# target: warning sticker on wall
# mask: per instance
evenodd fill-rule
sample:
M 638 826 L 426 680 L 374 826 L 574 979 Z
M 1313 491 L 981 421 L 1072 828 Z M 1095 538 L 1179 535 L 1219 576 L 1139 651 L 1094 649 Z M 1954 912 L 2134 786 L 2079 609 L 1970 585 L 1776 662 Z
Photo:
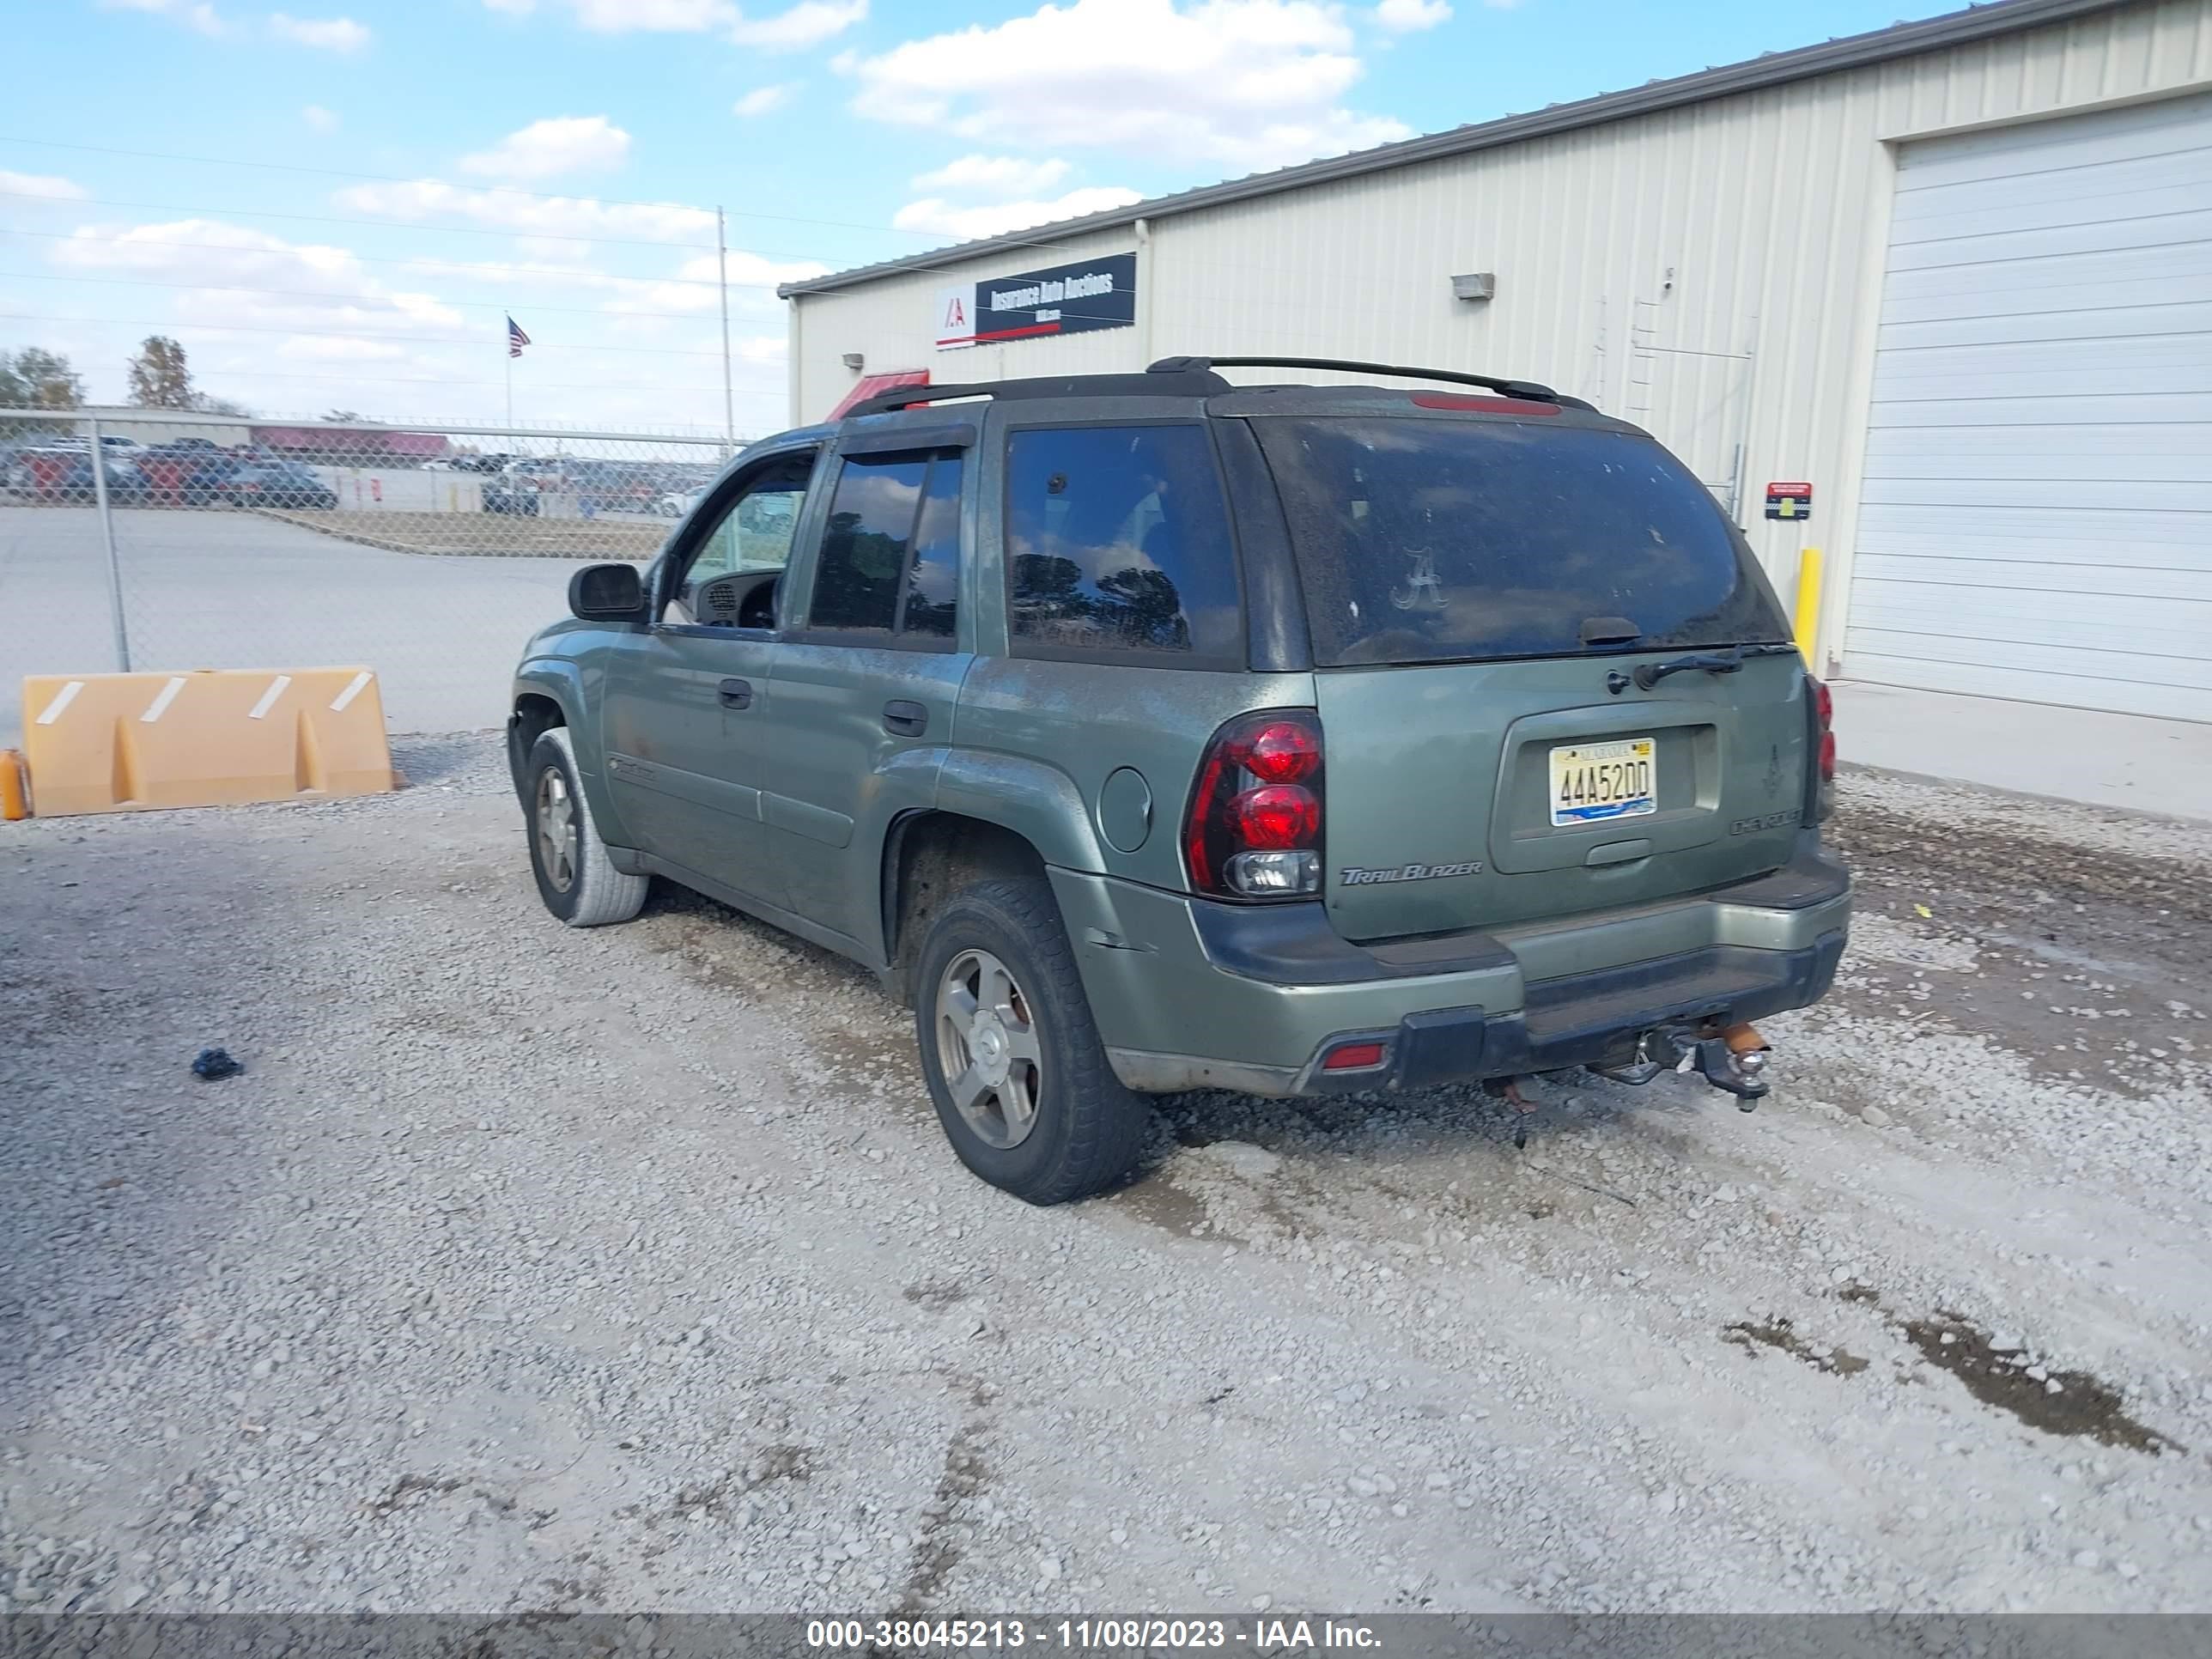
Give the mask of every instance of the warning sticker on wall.
M 1813 483 L 1804 481 L 1778 481 L 1766 483 L 1765 517 L 1768 520 L 1803 521 L 1809 519 L 1813 495 Z

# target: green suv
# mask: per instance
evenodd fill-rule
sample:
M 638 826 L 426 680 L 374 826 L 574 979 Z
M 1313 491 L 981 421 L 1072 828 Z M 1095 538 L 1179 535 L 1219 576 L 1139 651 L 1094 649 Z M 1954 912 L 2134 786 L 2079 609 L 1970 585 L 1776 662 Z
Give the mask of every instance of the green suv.
M 1820 845 L 1835 767 L 1826 690 L 1807 674 L 1755 557 L 1695 476 L 1646 433 L 1534 383 L 1331 361 L 1173 358 L 1144 373 L 902 389 L 746 449 L 721 472 L 646 572 L 620 562 L 578 571 L 564 618 L 532 641 L 516 672 L 508 745 L 540 894 L 572 926 L 627 921 L 663 876 L 869 965 L 915 1011 L 922 1073 L 956 1152 L 981 1178 L 1037 1204 L 1091 1194 L 1126 1176 L 1146 1139 L 1145 1094 L 1215 1087 L 1286 1097 L 1487 1081 L 1583 1066 L 1631 1081 L 1692 1068 L 1750 1104 L 1768 1087 L 1754 1018 L 1813 1002 L 1828 988 L 1846 937 L 1850 878 Z M 1352 372 L 1376 384 L 1230 385 L 1219 367 Z

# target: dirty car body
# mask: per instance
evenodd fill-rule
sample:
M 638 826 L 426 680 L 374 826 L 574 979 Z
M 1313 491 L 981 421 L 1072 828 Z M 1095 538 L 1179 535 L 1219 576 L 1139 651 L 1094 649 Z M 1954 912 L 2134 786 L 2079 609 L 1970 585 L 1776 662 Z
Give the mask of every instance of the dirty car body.
M 869 965 L 915 1008 L 923 1067 L 957 1150 L 981 1175 L 1041 1202 L 1096 1189 L 1112 1156 L 1080 1152 L 1130 1095 L 1214 1085 L 1278 1096 L 1413 1088 L 1591 1065 L 1638 1080 L 1680 1060 L 1748 1101 L 1766 1089 L 1753 1020 L 1821 997 L 1844 945 L 1850 884 L 1820 842 L 1834 771 L 1825 690 L 1807 674 L 1756 559 L 1696 477 L 1647 434 L 1540 386 L 1429 371 L 1381 370 L 1434 384 L 1231 386 L 1202 360 L 1170 359 L 1145 374 L 905 391 L 749 448 L 713 483 L 643 578 L 619 565 L 579 573 L 568 617 L 533 640 L 516 675 L 511 749 L 546 902 L 617 920 L 651 876 L 677 880 Z M 544 787 L 556 728 L 595 842 Z M 1044 1129 L 1076 1151 L 1042 1175 Z M 579 902 L 556 879 L 569 842 Z

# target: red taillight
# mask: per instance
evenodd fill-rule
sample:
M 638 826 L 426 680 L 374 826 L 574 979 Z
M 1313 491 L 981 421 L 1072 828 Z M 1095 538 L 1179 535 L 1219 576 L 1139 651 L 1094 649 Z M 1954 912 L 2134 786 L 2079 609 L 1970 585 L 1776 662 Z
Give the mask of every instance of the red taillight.
M 1832 731 L 1833 698 L 1829 686 L 1808 674 L 1809 738 L 1814 764 L 1808 780 L 1805 822 L 1815 824 L 1826 819 L 1832 811 L 1837 761 L 1837 742 Z
M 1318 834 L 1321 819 L 1320 803 L 1308 789 L 1296 785 L 1269 785 L 1239 794 L 1233 804 L 1236 825 L 1245 848 L 1280 852 L 1308 846 Z
M 1289 720 L 1272 720 L 1253 735 L 1244 757 L 1244 766 L 1255 775 L 1272 784 L 1295 784 L 1311 775 L 1319 768 L 1322 757 L 1318 733 L 1307 725 Z
M 1324 810 L 1322 741 L 1316 715 L 1308 710 L 1249 714 L 1225 724 L 1210 741 L 1192 789 L 1182 837 L 1188 873 L 1194 891 L 1236 899 L 1309 897 L 1319 894 Z
M 1322 1061 L 1322 1069 L 1326 1072 L 1364 1069 L 1381 1065 L 1384 1057 L 1384 1047 L 1379 1041 L 1342 1044 L 1331 1050 Z

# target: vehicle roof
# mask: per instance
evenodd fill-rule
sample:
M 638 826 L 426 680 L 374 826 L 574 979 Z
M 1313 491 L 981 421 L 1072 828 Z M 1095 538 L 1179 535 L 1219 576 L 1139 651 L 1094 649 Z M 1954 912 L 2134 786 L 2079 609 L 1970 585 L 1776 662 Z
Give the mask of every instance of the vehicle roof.
M 1127 413 L 1139 399 L 1146 410 L 1237 417 L 1279 415 L 1450 416 L 1511 420 L 1538 418 L 1632 432 L 1639 429 L 1601 413 L 1586 402 L 1533 381 L 1468 372 L 1328 359 L 1168 357 L 1138 373 L 1024 377 L 994 381 L 895 388 L 857 404 L 842 419 L 804 432 L 841 435 L 963 422 L 983 403 L 1010 404 L 1030 417 Z M 1334 381 L 1273 380 L 1243 385 L 1232 384 L 1216 371 L 1220 368 L 1293 369 L 1376 378 Z

